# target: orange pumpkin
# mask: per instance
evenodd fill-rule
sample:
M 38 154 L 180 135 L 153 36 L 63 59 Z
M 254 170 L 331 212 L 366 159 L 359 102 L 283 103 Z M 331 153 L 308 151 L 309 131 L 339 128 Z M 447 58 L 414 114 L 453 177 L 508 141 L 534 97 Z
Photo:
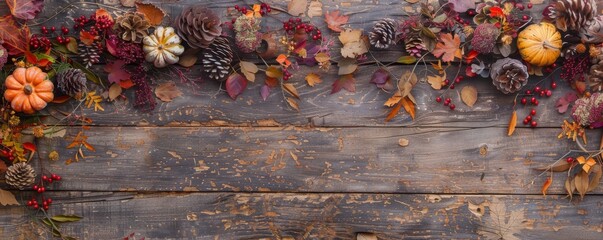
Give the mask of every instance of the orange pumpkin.
M 53 100 L 54 96 L 53 91 L 54 86 L 52 82 L 47 79 L 47 74 L 43 72 L 40 68 L 34 66 L 27 68 L 20 67 L 14 70 L 14 72 L 6 78 L 5 83 L 6 89 L 4 93 L 4 98 L 10 102 L 13 110 L 26 113 L 31 114 L 46 107 L 47 103 Z

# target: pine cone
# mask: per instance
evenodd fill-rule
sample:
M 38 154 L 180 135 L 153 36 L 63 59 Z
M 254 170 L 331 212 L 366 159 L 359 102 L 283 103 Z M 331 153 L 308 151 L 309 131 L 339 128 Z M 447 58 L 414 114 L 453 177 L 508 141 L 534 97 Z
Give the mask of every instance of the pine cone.
M 148 36 L 148 30 L 151 25 L 146 19 L 143 14 L 135 12 L 128 12 L 123 15 L 119 16 L 116 20 L 114 27 L 119 34 L 118 35 L 122 40 L 140 43 L 144 37 Z
M 599 47 L 591 47 L 590 51 L 591 57 L 591 62 L 592 64 L 590 68 L 589 73 L 587 76 L 588 83 L 590 87 L 592 92 L 598 92 L 603 91 L 603 49 Z
M 595 43 L 593 44 L 603 43 L 603 15 L 600 15 L 595 18 L 587 23 L 587 26 L 580 31 L 579 35 L 581 38 L 581 40 L 587 43 Z
M 374 26 L 372 32 L 369 33 L 369 37 L 370 43 L 373 47 L 384 49 L 389 47 L 390 45 L 395 43 L 396 33 L 396 21 L 390 18 L 386 18 L 377 22 Z
M 86 45 L 80 42 L 78 45 L 78 49 L 80 53 L 79 55 L 82 59 L 83 62 L 87 68 L 93 65 L 94 64 L 99 63 L 100 59 L 100 53 L 96 45 Z
M 18 162 L 8 167 L 6 174 L 6 183 L 12 186 L 21 190 L 33 184 L 35 180 L 36 174 L 32 166 L 26 163 L 22 162 Z
M 426 50 L 427 49 L 425 45 L 424 44 L 423 40 L 418 32 L 414 33 L 407 34 L 404 42 L 405 44 L 405 49 L 408 54 L 415 57 L 419 58 L 422 56 L 422 52 Z
M 498 60 L 491 65 L 490 74 L 493 81 L 493 85 L 500 91 L 506 94 L 513 93 L 518 91 L 527 84 L 528 77 L 529 75 L 526 66 L 518 60 L 510 58 L 504 58 Z
M 220 81 L 224 80 L 230 71 L 230 65 L 232 61 L 233 57 L 233 53 L 231 48 L 230 43 L 227 38 L 223 37 L 216 37 L 209 47 L 204 50 L 202 64 L 203 62 L 203 71 L 208 74 L 210 79 Z
M 222 32 L 221 23 L 219 17 L 208 8 L 201 6 L 192 6 L 183 10 L 183 12 L 177 18 L 175 27 L 180 37 L 186 41 L 192 48 L 207 48 L 212 42 L 216 38 L 220 36 Z
M 6 64 L 8 60 L 8 52 L 1 44 L 0 46 L 0 69 L 3 68 L 4 64 Z
M 553 20 L 557 28 L 563 31 L 579 31 L 586 27 L 588 22 L 594 19 L 597 14 L 597 6 L 595 0 L 558 0 L 548 6 L 547 6 L 543 14 L 543 15 L 551 20 Z
M 86 91 L 87 87 L 86 86 L 86 75 L 81 69 L 70 68 L 65 70 L 58 73 L 57 76 L 57 87 L 64 93 L 70 96 L 74 97 Z
M 254 52 L 259 45 L 261 41 L 261 37 L 260 28 L 261 18 L 249 17 L 242 15 L 236 19 L 234 25 L 234 29 L 236 33 L 235 38 L 235 42 L 238 47 L 241 51 L 245 53 L 249 53 Z

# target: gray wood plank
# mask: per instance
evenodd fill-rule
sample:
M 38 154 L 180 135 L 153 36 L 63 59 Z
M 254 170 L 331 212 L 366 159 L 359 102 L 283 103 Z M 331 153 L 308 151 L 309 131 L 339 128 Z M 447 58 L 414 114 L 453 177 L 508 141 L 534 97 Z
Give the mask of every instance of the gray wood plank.
M 62 232 L 83 239 L 119 239 L 131 233 L 149 239 L 354 239 L 356 232 L 373 232 L 381 239 L 494 239 L 502 226 L 511 226 L 511 230 L 502 230 L 504 239 L 599 239 L 603 218 L 602 196 L 589 196 L 582 202 L 574 204 L 562 197 L 552 195 L 547 197 L 528 195 L 511 196 L 505 195 L 493 196 L 489 195 L 357 194 L 313 194 L 281 193 L 271 194 L 191 193 L 131 194 L 93 193 L 92 201 L 87 197 L 91 193 L 57 193 L 50 214 L 77 214 L 85 217 L 80 221 L 61 225 Z M 16 238 L 26 222 L 31 220 L 22 207 L 0 208 L 0 217 L 4 238 Z M 469 210 L 470 204 L 490 203 L 481 219 Z M 492 224 L 492 219 L 501 220 L 502 224 Z
M 235 128 L 203 127 L 94 127 L 85 132 L 97 152 L 83 151 L 88 158 L 66 166 L 65 161 L 76 153 L 77 149 L 64 149 L 79 129 L 72 127 L 66 140 L 44 140 L 39 143 L 40 154 L 45 158 L 51 149 L 60 151 L 60 160 L 44 165 L 48 170 L 62 175 L 66 181 L 61 182 L 59 189 L 74 191 L 155 191 L 316 192 L 443 193 L 538 194 L 546 177 L 536 178 L 540 172 L 532 169 L 551 164 L 570 150 L 579 148 L 572 141 L 556 139 L 560 129 L 518 129 L 513 137 L 506 137 L 506 128 L 315 128 L 281 127 L 258 128 L 246 127 Z M 564 194 L 562 173 L 558 173 L 550 190 L 550 194 Z M 599 132 L 588 133 L 589 142 L 588 149 L 598 149 Z M 408 139 L 410 143 L 406 148 L 399 145 L 400 138 Z M 600 187 L 594 192 L 602 193 Z

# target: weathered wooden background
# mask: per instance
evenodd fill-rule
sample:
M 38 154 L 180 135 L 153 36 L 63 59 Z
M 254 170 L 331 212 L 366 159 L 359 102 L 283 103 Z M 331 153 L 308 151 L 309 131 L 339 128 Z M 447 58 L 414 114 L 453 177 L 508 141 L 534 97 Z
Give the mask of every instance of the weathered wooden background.
M 513 137 L 506 137 L 507 123 L 512 111 L 513 96 L 502 95 L 492 86 L 489 79 L 469 79 L 457 86 L 457 90 L 469 83 L 479 88 L 479 100 L 473 108 L 466 107 L 453 91 L 457 109 L 453 112 L 434 101 L 437 94 L 424 82 L 412 91 L 418 102 L 417 117 L 413 122 L 405 113 L 388 123 L 383 122 L 388 110 L 383 105 L 390 95 L 378 89 L 368 81 L 376 65 L 367 64 L 359 68 L 355 93 L 343 92 L 331 95 L 331 84 L 336 78 L 336 70 L 322 75 L 323 83 L 313 88 L 306 86 L 303 77 L 313 69 L 302 67 L 290 81 L 298 88 L 302 99 L 299 113 L 289 110 L 279 92 L 273 92 L 267 101 L 262 101 L 259 93 L 260 83 L 251 84 L 246 92 L 235 101 L 219 90 L 219 83 L 205 82 L 197 91 L 181 85 L 185 95 L 169 103 L 160 103 L 153 113 L 147 114 L 134 110 L 128 102 L 104 103 L 105 112 L 85 112 L 94 122 L 87 134 L 96 151 L 80 162 L 67 165 L 63 162 L 75 152 L 64 148 L 81 127 L 68 126 L 67 140 L 44 140 L 38 143 L 43 157 L 52 149 L 60 149 L 61 159 L 44 167 L 63 176 L 64 180 L 48 194 L 55 199 L 51 214 L 75 214 L 85 217 L 80 222 L 62 225 L 63 232 L 83 239 L 119 239 L 130 234 L 151 239 L 354 239 L 356 232 L 373 232 L 381 239 L 492 239 L 601 239 L 603 228 L 603 190 L 597 189 L 582 201 L 569 201 L 562 186 L 562 174 L 556 175 L 548 196 L 544 197 L 539 192 L 544 179 L 533 168 L 548 165 L 576 146 L 569 141 L 556 139 L 561 122 L 569 116 L 556 113 L 553 102 L 570 89 L 563 81 L 550 99 L 541 99 L 537 117 L 539 127 L 535 129 L 520 126 Z M 375 21 L 385 16 L 400 17 L 419 6 L 398 0 L 322 0 L 325 10 L 339 10 L 350 16 L 349 26 L 369 30 Z M 98 7 L 93 3 L 47 0 L 45 10 L 37 22 L 53 16 L 45 25 L 71 23 L 73 17 L 88 15 Z M 25 207 L 1 207 L 0 212 L 0 232 L 4 239 L 33 239 L 28 233 L 30 217 Z M 169 15 L 168 23 L 188 4 L 205 4 L 220 14 L 231 6 L 258 3 L 254 1 L 217 0 L 213 1 L 156 1 Z M 375 53 L 383 63 L 394 61 L 402 54 L 401 46 Z M 277 29 L 290 15 L 282 12 L 267 17 L 268 25 Z M 590 149 L 598 147 L 599 131 L 589 131 Z M 534 5 L 530 15 L 539 20 L 543 6 L 549 1 Z M 287 1 L 267 1 L 275 10 L 286 9 Z M 411 66 L 393 65 L 388 68 L 398 76 Z M 329 34 L 321 16 L 310 20 Z M 518 107 L 518 116 L 526 116 L 531 107 Z M 399 147 L 399 138 L 409 139 L 409 147 Z M 193 76 L 201 74 L 198 66 L 187 72 Z M 60 107 L 67 111 L 78 103 Z M 117 1 L 105 0 L 98 3 L 110 4 Z M 477 212 L 488 209 L 481 218 Z M 166 75 L 159 78 L 168 80 L 173 77 Z M 454 66 L 448 75 L 456 73 Z M 259 61 L 249 56 L 248 61 Z

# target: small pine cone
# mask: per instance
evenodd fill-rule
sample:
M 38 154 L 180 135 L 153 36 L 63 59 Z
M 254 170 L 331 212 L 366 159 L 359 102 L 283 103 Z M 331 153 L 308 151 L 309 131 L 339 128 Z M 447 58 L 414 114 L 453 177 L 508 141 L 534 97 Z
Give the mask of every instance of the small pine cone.
M 218 37 L 210 44 L 208 48 L 204 50 L 203 55 L 202 64 L 203 62 L 203 71 L 208 74 L 208 78 L 218 81 L 224 80 L 230 71 L 230 65 L 232 61 L 233 57 L 233 53 L 231 48 L 230 43 L 227 38 L 223 37 Z
M 415 57 L 419 58 L 421 57 L 423 52 L 427 49 L 422 39 L 419 34 L 409 34 L 407 38 L 405 40 L 405 49 L 408 54 Z
M 117 17 L 114 27 L 119 34 L 118 35 L 122 40 L 127 41 L 139 43 L 143 40 L 142 39 L 148 35 L 148 29 L 150 28 L 151 24 L 148 22 L 143 14 L 135 12 L 129 12 Z
M 22 162 L 18 162 L 8 167 L 6 174 L 6 183 L 12 186 L 21 190 L 33 184 L 35 180 L 36 175 L 35 171 L 32 166 L 26 163 Z
M 0 47 L 0 69 L 2 69 L 5 63 L 6 64 L 8 60 L 8 52 L 1 44 Z
M 93 65 L 94 64 L 99 63 L 100 59 L 100 54 L 98 49 L 96 45 L 86 45 L 82 43 L 78 43 L 78 49 L 80 52 L 79 56 L 81 57 L 83 62 L 87 68 Z
M 57 87 L 64 93 L 70 96 L 74 97 L 86 91 L 87 90 L 86 83 L 86 75 L 81 69 L 70 68 L 65 70 L 58 73 L 57 76 Z
M 236 33 L 235 38 L 235 42 L 237 46 L 241 51 L 245 53 L 249 53 L 254 52 L 261 42 L 261 37 L 260 28 L 261 18 L 252 18 L 242 15 L 236 19 L 233 27 Z
M 600 15 L 595 18 L 587 23 L 587 26 L 580 31 L 579 36 L 581 37 L 581 41 L 588 43 L 598 44 L 599 43 L 603 43 L 603 15 Z
M 203 6 L 197 5 L 186 8 L 176 19 L 175 28 L 177 31 L 179 36 L 183 39 L 193 48 L 208 48 L 210 44 L 214 41 L 214 39 L 220 36 L 222 32 L 221 22 L 218 16 L 213 11 Z
M 594 19 L 597 14 L 597 5 L 595 0 L 557 0 L 545 8 L 543 15 L 554 22 L 557 28 L 563 31 L 580 31 L 587 26 L 588 22 Z
M 389 47 L 390 45 L 395 43 L 396 37 L 396 26 L 397 24 L 395 20 L 388 18 L 378 21 L 374 26 L 372 32 L 369 33 L 369 37 L 370 43 L 373 47 L 384 49 Z
M 518 60 L 510 58 L 504 58 L 496 61 L 491 67 L 490 74 L 493 81 L 493 85 L 500 91 L 506 94 L 514 93 L 518 91 L 527 84 L 528 76 L 527 66 Z

